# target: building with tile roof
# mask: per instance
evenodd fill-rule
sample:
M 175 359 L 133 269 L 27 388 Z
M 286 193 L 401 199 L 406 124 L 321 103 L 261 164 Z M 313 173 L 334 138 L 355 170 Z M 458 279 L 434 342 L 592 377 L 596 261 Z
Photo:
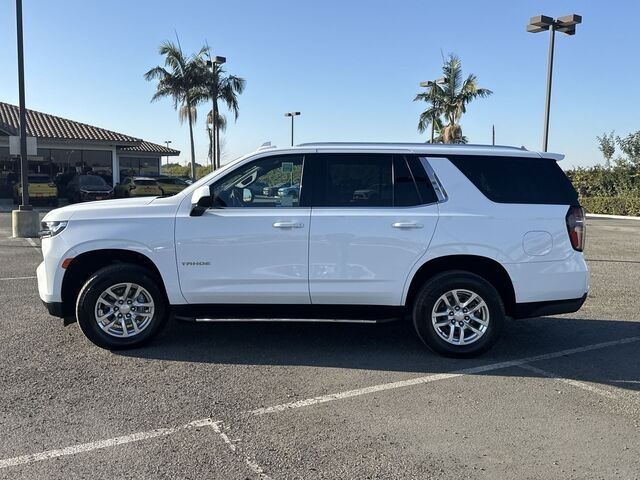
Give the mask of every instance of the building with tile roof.
M 29 157 L 29 172 L 48 174 L 57 185 L 61 196 L 63 196 L 66 184 L 77 173 L 95 173 L 114 185 L 126 176 L 133 175 L 160 175 L 161 157 L 178 156 L 179 151 L 132 136 L 57 116 L 27 109 L 27 136 L 37 137 L 37 156 Z M 16 105 L 0 102 L 0 197 L 11 197 L 12 186 L 19 176 L 19 160 L 10 154 L 9 137 L 19 135 L 19 110 Z

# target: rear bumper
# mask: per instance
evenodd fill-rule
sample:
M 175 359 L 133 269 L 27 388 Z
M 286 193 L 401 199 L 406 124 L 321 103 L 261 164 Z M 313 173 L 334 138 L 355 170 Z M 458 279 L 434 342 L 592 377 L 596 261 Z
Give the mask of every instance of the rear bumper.
M 558 300 L 538 302 L 521 303 L 515 304 L 513 311 L 513 318 L 528 318 L 577 312 L 580 309 L 586 300 L 587 296 L 586 292 L 582 297 L 573 299 Z

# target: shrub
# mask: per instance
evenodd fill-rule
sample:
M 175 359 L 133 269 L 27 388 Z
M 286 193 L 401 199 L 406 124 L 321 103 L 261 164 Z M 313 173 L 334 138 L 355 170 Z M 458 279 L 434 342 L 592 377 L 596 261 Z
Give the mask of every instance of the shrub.
M 580 200 L 581 205 L 584 207 L 587 213 L 634 216 L 640 216 L 640 197 L 633 197 L 611 196 L 607 197 L 603 196 L 597 196 L 595 197 L 582 197 Z

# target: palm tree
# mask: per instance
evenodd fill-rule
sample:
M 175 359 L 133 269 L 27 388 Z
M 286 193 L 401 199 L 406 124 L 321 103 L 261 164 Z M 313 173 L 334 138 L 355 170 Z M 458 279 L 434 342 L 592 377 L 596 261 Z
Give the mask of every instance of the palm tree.
M 478 87 L 476 75 L 471 74 L 463 80 L 461 61 L 456 55 L 450 54 L 443 64 L 444 83 L 431 85 L 428 91 L 417 95 L 415 100 L 422 100 L 428 103 L 429 107 L 421 114 L 418 126 L 418 131 L 423 132 L 430 122 L 440 122 L 443 116 L 445 121 L 440 124 L 440 141 L 444 143 L 466 143 L 467 139 L 462 134 L 460 119 L 466 111 L 466 106 L 473 100 L 477 98 L 484 98 L 490 96 L 493 92 L 487 89 Z
M 213 71 L 208 71 L 204 82 L 199 89 L 195 97 L 197 103 L 208 101 L 213 101 L 213 108 L 207 113 L 207 119 L 210 124 L 213 117 L 213 136 L 215 139 L 217 164 L 213 166 L 214 169 L 220 167 L 220 130 L 225 131 L 227 123 L 226 118 L 220 112 L 218 101 L 222 101 L 233 114 L 236 121 L 239 115 L 238 95 L 242 94 L 246 85 L 245 79 L 234 75 L 227 75 L 221 64 L 213 63 Z M 202 47 L 208 57 L 210 53 L 209 47 Z M 206 61 L 200 66 L 206 69 Z M 213 153 L 213 146 L 210 146 L 210 152 Z
M 202 67 L 204 55 L 208 52 L 204 47 L 196 54 L 189 57 L 185 56 L 179 44 L 175 44 L 170 41 L 164 41 L 159 48 L 159 53 L 165 57 L 165 66 L 155 66 L 143 75 L 147 81 L 158 80 L 156 91 L 152 98 L 152 102 L 167 97 L 173 98 L 174 108 L 179 111 L 180 121 L 188 120 L 190 137 L 191 157 L 191 178 L 196 179 L 196 168 L 193 132 L 193 125 L 197 118 L 196 104 L 198 104 L 197 93 L 205 81 L 206 70 Z

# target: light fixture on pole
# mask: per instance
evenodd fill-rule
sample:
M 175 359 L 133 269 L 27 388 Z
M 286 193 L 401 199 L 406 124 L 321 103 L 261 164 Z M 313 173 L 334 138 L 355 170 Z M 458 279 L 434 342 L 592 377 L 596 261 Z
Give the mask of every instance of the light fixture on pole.
M 554 55 L 555 33 L 557 31 L 569 35 L 574 35 L 576 31 L 576 25 L 582 23 L 582 18 L 580 15 L 572 14 L 555 19 L 551 17 L 543 15 L 539 15 L 531 18 L 526 29 L 528 33 L 539 33 L 548 30 L 550 31 L 550 38 L 548 58 L 546 96 L 544 125 L 543 142 L 543 151 L 547 152 L 551 94 Z
M 215 56 L 206 61 L 206 67 L 211 68 L 212 76 L 212 90 L 211 94 L 212 98 L 212 113 L 211 146 L 212 171 L 220 167 L 220 148 L 219 135 L 218 112 L 217 100 L 218 94 L 218 78 L 216 69 L 216 65 L 221 65 L 226 63 L 226 57 L 220 56 Z
M 164 142 L 166 145 L 167 149 L 169 148 L 169 144 L 173 143 L 172 142 L 171 140 L 167 140 Z M 168 165 L 169 162 L 169 156 L 167 152 L 166 161 Z
M 284 113 L 285 117 L 291 117 L 291 146 L 295 145 L 294 144 L 294 120 L 295 116 L 297 116 L 301 115 L 301 112 L 297 111 L 299 112 L 290 112 Z
M 433 80 L 420 82 L 420 87 L 426 88 L 430 88 L 430 89 L 436 86 L 437 85 L 441 85 L 446 83 L 446 79 L 443 77 Z M 431 131 L 431 142 L 433 145 L 434 141 L 434 133 L 435 121 L 435 117 L 433 117 L 431 122 L 432 126 Z

